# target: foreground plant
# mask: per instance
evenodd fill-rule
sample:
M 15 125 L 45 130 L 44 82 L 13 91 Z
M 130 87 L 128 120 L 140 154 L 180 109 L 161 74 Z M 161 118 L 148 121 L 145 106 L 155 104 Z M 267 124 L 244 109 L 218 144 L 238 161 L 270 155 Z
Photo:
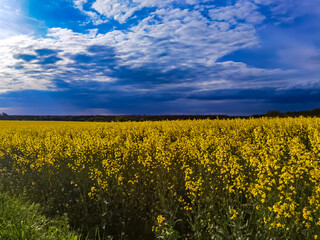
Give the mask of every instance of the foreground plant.
M 0 193 L 0 239 L 11 240 L 55 240 L 59 239 L 64 240 L 79 240 L 80 238 L 73 232 L 68 228 L 68 224 L 66 219 L 52 220 L 48 220 L 47 218 L 40 214 L 39 207 L 38 205 L 28 203 L 24 203 L 19 199 L 17 197 L 13 197 L 6 194 Z

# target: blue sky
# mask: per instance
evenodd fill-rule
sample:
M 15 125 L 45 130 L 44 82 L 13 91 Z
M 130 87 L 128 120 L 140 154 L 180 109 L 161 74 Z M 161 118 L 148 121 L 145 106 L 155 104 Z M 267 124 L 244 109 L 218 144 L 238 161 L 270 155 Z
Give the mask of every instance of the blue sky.
M 320 0 L 160 0 L 0 0 L 0 112 L 11 114 L 52 114 L 56 115 L 85 114 L 214 114 L 247 115 L 263 113 L 269 110 L 296 111 L 320 108 Z

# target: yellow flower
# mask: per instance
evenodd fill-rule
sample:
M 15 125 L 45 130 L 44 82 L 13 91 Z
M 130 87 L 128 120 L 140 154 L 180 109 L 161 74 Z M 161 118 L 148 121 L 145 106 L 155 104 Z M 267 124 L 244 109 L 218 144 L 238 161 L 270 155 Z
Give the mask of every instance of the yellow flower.
M 234 209 L 232 209 L 229 211 L 230 215 L 233 215 L 229 218 L 232 220 L 236 218 L 237 218 L 238 214 L 238 212 Z
M 159 224 L 160 226 L 164 220 L 165 222 L 165 217 L 164 219 L 163 215 L 158 215 L 157 220 L 157 221 Z

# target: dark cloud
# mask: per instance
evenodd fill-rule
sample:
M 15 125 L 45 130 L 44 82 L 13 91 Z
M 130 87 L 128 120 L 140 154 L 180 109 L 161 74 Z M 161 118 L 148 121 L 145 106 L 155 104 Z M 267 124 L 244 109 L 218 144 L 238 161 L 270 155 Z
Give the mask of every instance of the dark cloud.
M 58 53 L 62 51 L 61 50 L 49 49 L 39 49 L 35 50 L 36 55 L 30 54 L 18 54 L 14 55 L 14 58 L 23 60 L 26 62 L 31 62 L 35 64 L 45 65 L 50 64 L 54 64 L 59 61 L 63 60 L 62 58 L 58 57 Z M 16 64 L 15 69 L 22 69 L 25 68 L 21 65 L 17 65 Z M 38 60 L 36 61 L 33 60 Z
M 303 103 L 316 102 L 320 103 L 320 89 L 288 89 L 290 90 L 286 90 L 276 91 L 274 95 L 269 101 L 275 103 L 283 104 L 287 103 L 290 104 Z
M 192 93 L 187 97 L 191 99 L 216 101 L 221 100 L 257 100 L 271 103 L 282 104 L 308 103 L 311 102 L 320 102 L 320 89 L 292 89 L 280 90 L 269 88 L 264 88 L 262 89 L 226 89 L 210 91 L 204 91 Z
M 109 57 L 111 58 L 116 56 L 115 50 L 114 47 L 111 47 L 103 45 L 92 45 L 88 47 L 87 50 L 90 53 L 92 53 L 96 55 L 103 55 L 105 57 Z
M 118 84 L 132 84 L 144 86 L 148 87 L 167 84 L 177 84 L 182 82 L 185 83 L 191 78 L 196 76 L 194 69 L 186 68 L 182 68 L 174 69 L 166 71 L 162 71 L 154 66 L 150 65 L 143 68 L 138 68 L 138 69 L 126 67 L 121 67 L 111 74 L 118 79 Z
M 192 93 L 187 97 L 191 99 L 202 100 L 214 100 L 212 101 L 221 100 L 265 100 L 269 98 L 274 93 L 274 89 L 267 88 L 265 89 L 226 89 L 207 91 L 201 91 Z
M 78 68 L 83 71 L 88 71 L 88 72 L 102 75 L 109 76 L 114 75 L 109 71 L 118 65 L 119 59 L 114 48 L 112 47 L 101 45 L 92 45 L 87 48 L 85 52 L 69 56 L 67 57 L 73 61 L 73 63 L 69 64 L 68 67 L 74 69 Z
M 89 81 L 74 84 L 70 84 L 61 80 L 56 80 L 55 83 L 62 90 L 58 91 L 42 91 L 28 90 L 17 92 L 13 92 L 1 95 L 0 102 L 1 106 L 11 108 L 20 109 L 20 113 L 27 114 L 79 114 L 83 112 L 90 113 L 91 109 L 100 109 L 102 114 L 104 109 L 113 114 L 203 114 L 213 114 L 244 115 L 263 113 L 267 111 L 276 109 L 283 112 L 290 111 L 296 111 L 312 109 L 317 107 L 320 100 L 320 90 L 291 89 L 278 91 L 274 89 L 243 90 L 239 89 L 234 91 L 222 90 L 205 94 L 193 93 L 192 96 L 186 96 L 185 92 L 178 89 L 162 91 L 129 92 L 115 86 L 110 87 L 102 83 Z

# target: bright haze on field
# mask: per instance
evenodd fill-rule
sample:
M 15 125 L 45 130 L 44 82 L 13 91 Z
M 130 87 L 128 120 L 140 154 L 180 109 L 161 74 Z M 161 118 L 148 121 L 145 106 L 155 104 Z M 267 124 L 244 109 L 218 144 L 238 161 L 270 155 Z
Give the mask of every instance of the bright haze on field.
M 320 0 L 314 0 L 143 0 L 0 0 L 0 112 L 11 114 L 150 114 L 214 114 L 247 115 L 265 112 L 269 110 L 292 111 L 309 110 L 320 106 Z

